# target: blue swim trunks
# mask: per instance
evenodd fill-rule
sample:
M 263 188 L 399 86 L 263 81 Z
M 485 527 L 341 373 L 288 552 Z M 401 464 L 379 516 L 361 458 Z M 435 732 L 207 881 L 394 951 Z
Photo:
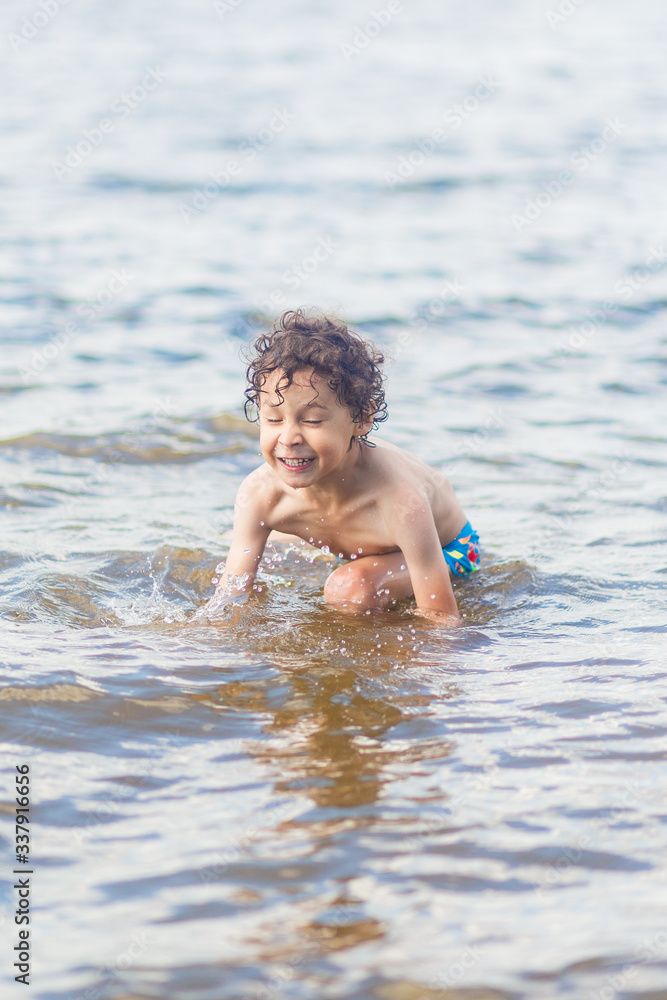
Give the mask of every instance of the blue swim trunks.
M 443 549 L 443 554 L 451 570 L 459 576 L 478 571 L 480 555 L 479 544 L 479 536 L 468 521 L 458 536 Z

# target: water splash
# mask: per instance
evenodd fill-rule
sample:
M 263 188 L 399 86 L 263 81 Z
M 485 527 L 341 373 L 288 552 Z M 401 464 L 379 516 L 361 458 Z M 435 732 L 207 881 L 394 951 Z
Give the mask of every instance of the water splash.
M 206 621 L 227 620 L 231 608 L 240 603 L 244 603 L 248 596 L 247 590 L 251 577 L 250 573 L 227 576 L 223 582 L 219 583 L 214 594 L 206 604 L 197 610 L 191 620 Z M 224 572 L 225 563 L 220 563 L 216 568 L 216 574 Z

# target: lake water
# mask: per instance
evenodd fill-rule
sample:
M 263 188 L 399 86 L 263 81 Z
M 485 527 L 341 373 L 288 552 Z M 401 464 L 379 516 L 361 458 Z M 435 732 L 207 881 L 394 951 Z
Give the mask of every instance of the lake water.
M 32 792 L 32 996 L 45 1000 L 320 1000 L 494 1000 L 561 997 L 650 1000 L 667 997 L 667 715 L 665 678 L 667 297 L 665 114 L 667 20 L 657 0 L 459 2 L 418 0 L 358 6 L 350 0 L 70 1 L 5 0 L 2 12 L 0 287 L 0 733 L 2 740 L 2 963 L 6 997 L 26 995 L 14 978 L 14 773 L 29 763 Z M 210 595 L 238 482 L 260 462 L 255 428 L 242 420 L 243 347 L 278 311 L 304 304 L 337 312 L 387 350 L 389 418 L 380 433 L 447 472 L 483 542 L 483 573 L 455 585 L 466 626 L 449 633 L 403 609 L 351 618 L 323 605 L 322 589 L 332 558 L 299 549 L 267 553 L 258 591 L 221 626 L 191 620 Z

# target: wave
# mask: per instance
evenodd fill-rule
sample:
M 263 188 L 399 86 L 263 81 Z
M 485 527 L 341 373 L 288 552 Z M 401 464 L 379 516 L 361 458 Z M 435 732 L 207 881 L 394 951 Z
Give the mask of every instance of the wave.
M 142 418 L 129 427 L 119 431 L 94 436 L 37 432 L 0 440 L 0 449 L 34 452 L 50 451 L 74 458 L 91 458 L 105 463 L 146 464 L 185 463 L 246 451 L 249 447 L 249 440 L 258 438 L 258 428 L 244 419 L 228 413 L 223 413 L 198 420 L 157 419 L 153 415 Z

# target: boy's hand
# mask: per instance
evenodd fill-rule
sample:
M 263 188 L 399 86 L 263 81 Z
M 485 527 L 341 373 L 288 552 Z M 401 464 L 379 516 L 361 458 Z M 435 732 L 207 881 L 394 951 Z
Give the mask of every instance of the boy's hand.
M 441 625 L 447 627 L 453 627 L 461 624 L 463 619 L 457 614 L 456 616 L 442 612 L 422 609 L 418 607 L 416 610 L 419 615 L 435 625 Z

